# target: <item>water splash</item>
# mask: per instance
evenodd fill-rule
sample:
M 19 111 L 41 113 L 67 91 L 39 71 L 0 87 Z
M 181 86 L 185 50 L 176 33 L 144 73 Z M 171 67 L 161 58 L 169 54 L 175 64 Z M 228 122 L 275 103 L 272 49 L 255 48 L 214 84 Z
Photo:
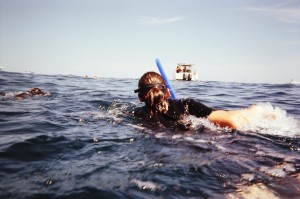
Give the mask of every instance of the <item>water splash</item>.
M 263 134 L 267 134 L 285 136 L 300 136 L 300 128 L 299 121 L 287 114 L 287 112 L 281 108 L 272 106 L 270 103 L 261 103 L 263 104 L 258 104 L 252 107 L 251 113 L 246 114 L 247 124 L 240 128 L 239 130 L 253 132 L 258 132 Z
M 275 135 L 283 136 L 296 137 L 300 136 L 300 121 L 287 114 L 287 112 L 281 108 L 272 106 L 270 103 L 261 103 L 251 107 L 250 109 L 245 109 L 240 112 L 233 118 L 236 122 L 240 124 L 237 129 L 241 131 L 253 133 L 253 132 L 257 133 Z M 205 118 L 200 118 L 190 117 L 189 119 L 193 121 L 193 127 L 196 128 L 201 125 L 203 125 L 210 130 L 216 132 L 227 132 L 231 130 L 227 128 L 221 128 L 215 125 L 210 122 Z
M 150 181 L 142 181 L 137 179 L 133 179 L 132 181 L 131 179 L 131 183 L 135 184 L 138 188 L 144 190 L 148 190 L 153 191 L 162 190 L 162 188 L 158 185 Z

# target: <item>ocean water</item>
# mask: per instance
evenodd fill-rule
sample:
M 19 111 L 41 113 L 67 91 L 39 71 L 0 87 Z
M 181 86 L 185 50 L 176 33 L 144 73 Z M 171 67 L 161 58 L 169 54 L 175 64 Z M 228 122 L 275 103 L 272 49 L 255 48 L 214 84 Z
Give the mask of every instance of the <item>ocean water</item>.
M 178 98 L 192 97 L 198 99 L 208 106 L 218 109 L 237 110 L 256 104 L 258 109 L 255 114 L 248 117 L 249 125 L 237 130 L 217 128 L 204 118 L 190 118 L 197 131 L 177 132 L 161 127 L 146 127 L 137 123 L 130 113 L 132 109 L 142 105 L 133 91 L 137 86 L 138 79 L 99 78 L 95 79 L 69 75 L 44 75 L 16 73 L 0 71 L 0 198 L 172 198 L 284 198 L 295 199 L 300 197 L 300 84 L 260 84 L 230 83 L 211 81 L 170 81 Z M 48 93 L 44 96 L 38 96 L 21 99 L 16 99 L 16 94 L 37 87 Z

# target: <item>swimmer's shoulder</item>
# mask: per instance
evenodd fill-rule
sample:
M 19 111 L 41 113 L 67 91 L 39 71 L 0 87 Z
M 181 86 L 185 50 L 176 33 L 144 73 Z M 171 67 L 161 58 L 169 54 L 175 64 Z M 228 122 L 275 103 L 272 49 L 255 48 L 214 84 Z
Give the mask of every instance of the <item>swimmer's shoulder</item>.
M 215 109 L 209 107 L 205 105 L 200 101 L 196 99 L 190 98 L 183 98 L 185 99 L 180 99 L 172 102 L 175 106 L 186 114 L 194 115 L 197 117 L 205 117 L 211 114 Z
M 139 118 L 147 118 L 147 114 L 146 107 L 138 107 L 133 110 L 132 111 L 133 116 Z
M 26 92 L 21 92 L 23 93 L 16 94 L 15 97 L 17 99 L 24 99 L 31 96 L 30 93 Z

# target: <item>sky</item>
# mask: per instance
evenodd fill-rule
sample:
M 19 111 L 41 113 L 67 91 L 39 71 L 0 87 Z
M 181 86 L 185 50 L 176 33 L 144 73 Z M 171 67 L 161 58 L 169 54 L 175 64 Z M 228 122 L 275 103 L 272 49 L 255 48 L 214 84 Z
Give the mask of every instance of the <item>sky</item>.
M 124 78 L 138 78 L 147 71 L 158 71 L 154 60 L 159 58 L 169 79 L 173 79 L 177 63 L 182 62 L 194 64 L 194 68 L 199 76 L 199 80 L 208 81 L 240 82 L 251 83 L 286 83 L 293 79 L 300 82 L 300 0 L 294 0 L 184 0 L 0 0 L 0 66 L 3 66 L 5 71 L 18 72 L 30 72 L 53 75 L 57 74 L 70 75 Z

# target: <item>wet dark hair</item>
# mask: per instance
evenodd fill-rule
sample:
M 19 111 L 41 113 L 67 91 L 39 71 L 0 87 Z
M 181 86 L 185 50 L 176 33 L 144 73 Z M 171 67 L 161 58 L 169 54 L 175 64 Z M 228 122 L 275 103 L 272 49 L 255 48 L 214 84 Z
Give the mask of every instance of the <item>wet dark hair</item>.
M 45 94 L 41 89 L 37 88 L 33 88 L 29 91 L 28 91 L 30 94 L 35 95 L 44 95 Z
M 166 94 L 167 90 L 166 84 L 162 78 L 158 73 L 154 72 L 146 72 L 140 79 L 138 85 L 138 89 L 134 90 L 135 93 L 138 93 L 139 98 L 146 103 L 146 105 L 149 109 L 149 113 L 151 117 L 155 114 L 160 113 L 164 113 L 168 111 L 168 99 Z

